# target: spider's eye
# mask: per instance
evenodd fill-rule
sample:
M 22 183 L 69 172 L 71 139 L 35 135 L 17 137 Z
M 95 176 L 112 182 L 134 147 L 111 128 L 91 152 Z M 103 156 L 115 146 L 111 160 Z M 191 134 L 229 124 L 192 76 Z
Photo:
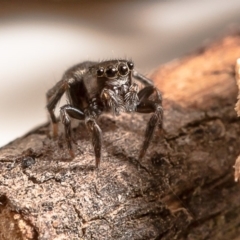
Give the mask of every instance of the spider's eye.
M 120 75 L 124 76 L 128 74 L 128 68 L 125 64 L 121 64 L 118 66 L 118 70 L 120 74 Z
M 112 78 L 116 76 L 117 74 L 117 69 L 113 66 L 108 66 L 105 72 L 107 77 Z
M 134 66 L 134 63 L 133 62 L 129 62 L 127 63 L 130 70 L 133 70 Z
M 97 75 L 98 77 L 102 77 L 104 73 L 104 68 L 100 67 L 102 68 L 99 68 L 97 71 Z

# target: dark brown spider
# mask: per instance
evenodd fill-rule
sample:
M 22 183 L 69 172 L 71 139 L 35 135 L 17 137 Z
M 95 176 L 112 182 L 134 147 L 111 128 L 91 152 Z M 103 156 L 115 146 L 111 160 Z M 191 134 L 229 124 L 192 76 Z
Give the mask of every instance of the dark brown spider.
M 69 104 L 65 105 L 60 108 L 60 117 L 65 129 L 65 135 L 69 153 L 73 159 L 74 153 L 72 149 L 71 126 L 71 117 L 80 120 L 84 120 L 86 125 L 92 136 L 92 142 L 95 154 L 96 167 L 98 167 L 101 159 L 102 137 L 102 132 L 97 122 L 98 117 L 104 112 L 112 112 L 115 116 L 123 112 L 153 113 L 148 123 L 142 148 L 138 157 L 142 159 L 145 154 L 154 131 L 157 124 L 162 129 L 163 110 L 162 107 L 162 98 L 160 93 L 153 85 L 152 81 L 135 71 L 133 62 L 125 60 L 111 60 L 102 62 L 84 62 L 73 67 L 66 71 L 62 79 L 52 88 L 47 93 L 47 108 L 49 112 L 53 126 L 53 135 L 57 137 L 57 120 L 54 111 L 56 105 L 64 93 L 66 92 L 69 100 Z M 139 91 L 137 83 L 134 82 L 133 78 L 142 83 L 145 87 Z

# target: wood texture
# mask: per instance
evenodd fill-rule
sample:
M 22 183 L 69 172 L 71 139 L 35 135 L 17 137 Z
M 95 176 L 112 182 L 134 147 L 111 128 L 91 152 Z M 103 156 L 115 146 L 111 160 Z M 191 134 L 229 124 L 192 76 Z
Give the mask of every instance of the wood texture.
M 235 107 L 236 113 L 237 111 L 238 116 L 240 116 L 240 59 L 239 57 L 236 61 L 236 65 L 235 70 L 236 74 L 235 75 L 238 88 L 238 93 L 237 102 Z M 234 164 L 235 171 L 234 175 L 236 183 L 239 180 L 240 176 L 240 154 L 236 160 L 235 165 Z
M 239 117 L 240 115 L 240 59 L 239 57 L 236 61 L 236 66 L 235 70 L 236 74 L 236 80 L 238 88 L 238 95 L 237 99 L 238 99 L 236 104 L 235 109 Z
M 105 115 L 99 121 L 104 134 L 103 157 L 99 170 L 94 169 L 94 157 L 88 133 L 82 122 L 72 131 L 76 141 L 75 150 L 77 156 L 73 161 L 69 160 L 63 136 L 54 142 L 49 136 L 49 125 L 43 126 L 0 149 L 0 233 L 1 239 L 39 239 L 43 240 L 56 239 L 157 239 L 237 239 L 240 233 L 240 186 L 234 182 L 234 162 L 240 151 L 240 121 L 234 109 L 237 96 L 234 67 L 236 59 L 240 56 L 240 35 L 236 34 L 224 38 L 182 59 L 176 60 L 160 67 L 152 76 L 157 86 L 164 94 L 164 132 L 156 132 L 146 156 L 140 164 L 136 158 L 142 143 L 144 131 L 149 115 L 130 115 L 124 114 L 117 118 Z

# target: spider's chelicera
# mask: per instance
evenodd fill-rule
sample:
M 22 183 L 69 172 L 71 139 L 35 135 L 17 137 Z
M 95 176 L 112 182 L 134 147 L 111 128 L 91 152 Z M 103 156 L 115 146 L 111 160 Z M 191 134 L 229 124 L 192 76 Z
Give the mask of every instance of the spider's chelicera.
M 54 110 L 62 95 L 66 92 L 70 104 L 65 105 L 60 108 L 60 117 L 65 129 L 65 135 L 68 148 L 71 157 L 75 157 L 72 149 L 71 126 L 71 117 L 80 120 L 84 120 L 86 125 L 92 136 L 92 142 L 95 154 L 96 167 L 98 167 L 101 159 L 102 137 L 102 132 L 97 122 L 98 117 L 104 112 L 112 112 L 115 116 L 123 112 L 153 113 L 147 125 L 144 141 L 138 158 L 142 159 L 146 152 L 154 130 L 157 125 L 162 128 L 163 111 L 162 106 L 162 98 L 160 92 L 154 86 L 151 80 L 134 70 L 134 65 L 132 61 L 122 60 L 112 60 L 101 62 L 84 62 L 73 67 L 66 71 L 62 79 L 52 88 L 47 93 L 47 106 L 53 126 L 53 135 L 57 137 L 57 121 Z M 135 79 L 142 83 L 145 87 L 139 91 L 139 85 L 133 81 Z

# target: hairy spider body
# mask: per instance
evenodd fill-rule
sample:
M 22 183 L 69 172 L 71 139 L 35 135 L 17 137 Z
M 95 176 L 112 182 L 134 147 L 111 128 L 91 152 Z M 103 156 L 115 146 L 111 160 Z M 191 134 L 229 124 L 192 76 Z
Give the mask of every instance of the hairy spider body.
M 57 137 L 57 120 L 54 111 L 56 105 L 66 91 L 69 103 L 60 108 L 60 119 L 64 125 L 66 141 L 70 155 L 74 158 L 74 153 L 72 149 L 71 124 L 71 117 L 80 120 L 84 120 L 86 125 L 92 136 L 92 142 L 95 154 L 96 167 L 98 167 L 101 159 L 102 137 L 102 132 L 97 122 L 98 117 L 104 112 L 112 112 L 115 116 L 123 112 L 153 113 L 148 123 L 142 148 L 139 155 L 140 160 L 144 156 L 151 140 L 154 130 L 157 125 L 162 128 L 163 109 L 162 108 L 162 98 L 160 93 L 153 85 L 152 81 L 135 71 L 133 62 L 125 60 L 112 60 L 101 62 L 84 62 L 73 67 L 66 71 L 62 79 L 52 88 L 47 93 L 47 106 L 53 126 L 53 135 Z M 139 85 L 134 82 L 133 78 L 142 83 L 145 87 L 139 91 Z

